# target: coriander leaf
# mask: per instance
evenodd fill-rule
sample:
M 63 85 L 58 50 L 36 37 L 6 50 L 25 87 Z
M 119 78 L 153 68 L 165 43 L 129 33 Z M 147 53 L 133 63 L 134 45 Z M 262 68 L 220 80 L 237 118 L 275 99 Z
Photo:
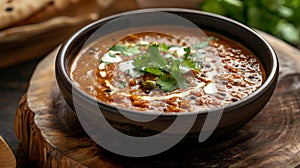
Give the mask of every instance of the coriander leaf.
M 195 61 L 194 64 L 195 62 L 195 66 L 196 70 L 201 70 L 199 69 L 203 68 L 203 65 L 201 61 Z
M 209 36 L 208 39 L 210 41 L 214 40 L 218 40 L 219 39 L 213 36 Z
M 126 87 L 127 83 L 124 81 L 119 81 L 118 86 L 118 88 L 122 89 Z
M 117 56 L 111 53 L 109 53 L 109 56 L 113 58 L 117 58 L 115 57 Z
M 161 76 L 163 73 L 161 69 L 154 67 L 147 67 L 143 69 L 143 71 L 157 76 Z
M 152 45 L 148 48 L 147 52 L 154 62 L 155 62 L 161 66 L 161 68 L 165 67 L 167 65 L 167 61 L 162 57 L 159 50 L 158 45 L 154 46 Z
M 186 79 L 182 73 L 181 73 L 179 68 L 180 62 L 178 60 L 172 59 L 171 73 L 170 71 L 170 73 L 173 78 L 175 78 L 176 81 L 179 88 L 184 88 L 188 87 L 188 85 L 186 81 Z
M 169 47 L 164 43 L 162 43 L 160 48 L 164 51 L 168 51 Z
M 180 63 L 180 66 L 182 66 L 197 70 L 198 72 L 199 70 L 200 69 L 196 67 L 195 62 L 188 58 L 186 59 L 184 59 L 184 61 Z
M 152 58 L 147 55 L 149 54 L 144 54 L 146 55 L 136 57 L 132 63 L 135 68 L 138 69 L 142 70 L 143 68 L 149 66 L 149 62 L 150 64 L 152 60 Z
M 167 76 L 163 76 L 159 78 L 156 82 L 164 92 L 170 92 L 178 88 L 177 83 L 177 82 L 174 78 L 170 78 L 172 79 L 165 77 Z
M 186 53 L 184 55 L 183 62 L 180 63 L 180 66 L 182 66 L 194 69 L 199 71 L 199 68 L 196 67 L 195 62 L 191 59 L 189 58 L 190 54 L 191 51 L 189 47 L 185 47 L 187 48 L 184 48 L 184 50 Z
M 202 49 L 208 46 L 209 44 L 209 42 L 207 41 L 202 41 L 198 44 L 193 45 L 193 48 L 198 49 Z
M 101 58 L 100 63 L 108 64 L 111 64 L 111 62 L 103 61 Z
M 184 48 L 185 53 L 186 52 L 184 55 L 185 60 L 189 55 L 190 57 L 190 51 L 191 53 L 190 47 L 185 47 L 187 48 Z
M 146 52 L 143 56 L 139 56 L 134 59 L 133 64 L 135 67 L 136 68 L 141 70 L 146 67 L 152 67 L 159 68 L 163 70 L 167 71 L 167 63 L 166 59 L 164 59 L 161 55 L 157 45 L 156 44 L 152 44 L 147 50 L 147 54 Z
M 131 47 L 120 44 L 118 44 L 114 45 L 114 46 L 110 48 L 110 50 L 117 51 L 121 52 L 124 56 L 130 56 L 140 54 L 141 52 L 139 48 L 139 46 L 135 46 Z
M 145 54 L 141 56 L 137 56 L 134 60 L 132 64 L 134 65 L 136 69 L 140 70 L 142 72 L 152 74 L 158 77 L 157 78 L 156 84 L 165 92 L 169 92 L 174 90 L 178 88 L 185 88 L 189 86 L 183 73 L 180 69 L 179 67 L 182 63 L 183 64 L 188 67 L 193 68 L 195 68 L 195 66 L 192 61 L 192 60 L 187 57 L 190 56 L 190 49 L 189 47 L 185 48 L 186 54 L 185 58 L 181 59 L 176 58 L 171 56 L 172 57 L 164 58 L 160 53 L 160 48 L 157 43 L 152 43 L 148 48 L 146 53 Z M 164 49 L 167 46 L 163 46 Z
M 154 42 L 152 43 L 151 43 L 150 47 L 154 47 L 158 48 L 159 47 L 158 43 Z

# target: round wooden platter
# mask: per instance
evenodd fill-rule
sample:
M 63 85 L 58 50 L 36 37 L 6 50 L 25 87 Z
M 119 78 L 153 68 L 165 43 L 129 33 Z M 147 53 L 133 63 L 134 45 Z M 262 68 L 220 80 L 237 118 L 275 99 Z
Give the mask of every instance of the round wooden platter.
M 116 155 L 105 150 L 99 146 L 89 138 L 82 128 L 75 114 L 70 109 L 61 96 L 55 79 L 54 68 L 54 62 L 57 51 L 57 49 L 51 53 L 38 65 L 32 77 L 28 91 L 21 101 L 15 117 L 15 131 L 28 157 L 29 163 L 37 167 L 153 167 L 161 166 L 168 167 L 283 167 L 296 167 L 300 165 L 300 63 L 300 51 L 277 39 L 266 34 L 262 33 L 265 38 L 270 42 L 275 49 L 280 60 L 280 75 L 277 87 L 273 96 L 265 108 L 252 120 L 237 131 L 225 137 L 219 138 L 208 143 L 205 148 L 199 145 L 175 147 L 163 153 L 154 156 L 142 158 L 132 158 Z

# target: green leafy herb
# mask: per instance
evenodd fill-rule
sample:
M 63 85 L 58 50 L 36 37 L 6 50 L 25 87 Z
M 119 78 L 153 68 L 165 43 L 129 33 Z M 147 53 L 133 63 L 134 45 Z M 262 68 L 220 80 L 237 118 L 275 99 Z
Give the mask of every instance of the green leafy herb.
M 209 36 L 208 39 L 210 41 L 215 40 L 219 40 L 219 39 L 213 36 Z M 208 44 L 207 43 L 207 45 L 208 45 Z
M 160 77 L 157 81 L 157 83 L 164 92 L 170 92 L 178 88 L 177 81 L 176 82 L 175 78 L 168 78 L 167 76 L 164 76 Z
M 118 51 L 122 53 L 125 56 L 130 56 L 134 55 L 139 54 L 141 53 L 141 49 L 140 51 L 139 46 L 135 46 L 131 47 L 120 44 L 117 44 L 115 45 L 109 49 L 113 51 Z
M 200 67 L 196 67 L 196 62 L 198 61 L 194 61 L 190 58 L 191 56 L 191 52 L 190 47 L 186 47 L 185 49 L 184 47 L 184 51 L 187 53 L 185 53 L 183 58 L 183 62 L 180 63 L 180 66 L 182 66 L 197 70 L 199 71 L 200 69 Z
M 133 66 L 134 64 L 135 68 L 140 69 L 147 67 L 149 67 L 158 68 L 163 70 L 167 70 L 166 67 L 168 65 L 167 60 L 162 57 L 158 48 L 158 46 L 157 44 L 153 44 L 147 49 L 147 53 L 144 54 L 144 55 L 136 57 L 133 63 Z
M 209 44 L 209 42 L 207 41 L 202 41 L 198 44 L 193 45 L 193 48 L 197 49 L 201 49 L 206 48 Z
M 122 89 L 126 87 L 127 83 L 124 81 L 119 81 L 118 86 L 121 90 Z
M 188 87 L 188 85 L 186 81 L 186 79 L 183 74 L 180 70 L 179 67 L 180 63 L 179 60 L 171 59 L 172 61 L 171 72 L 170 70 L 171 78 L 177 79 L 176 80 L 177 82 L 176 87 L 180 88 L 184 88 Z
M 185 76 L 184 78 L 184 74 L 185 73 L 180 70 L 179 66 L 184 65 L 190 67 L 196 67 L 188 57 L 190 56 L 190 48 L 185 48 L 186 53 L 183 59 L 179 59 L 173 58 L 164 58 L 161 54 L 159 49 L 165 50 L 168 47 L 165 45 L 159 47 L 159 45 L 155 43 L 154 43 L 149 46 L 149 47 L 144 55 L 138 56 L 134 59 L 133 64 L 135 68 L 143 72 L 155 75 L 157 78 L 156 84 L 165 92 L 170 92 L 178 88 L 184 88 L 188 87 L 188 85 Z
M 168 51 L 169 47 L 164 43 L 161 44 L 161 49 L 164 51 Z
M 280 38 L 291 44 L 295 45 L 300 43 L 300 0 L 203 0 L 200 5 L 201 10 L 207 11 L 223 15 L 237 20 L 252 27 L 256 28 L 271 34 Z
M 146 69 L 145 67 L 143 71 L 157 76 L 162 76 L 163 74 L 162 70 L 156 67 L 146 67 Z
M 108 64 L 111 64 L 111 62 L 103 61 L 101 58 L 100 63 Z
M 190 47 L 187 47 L 183 49 L 185 50 L 183 51 L 187 52 L 184 54 L 184 58 L 188 58 L 186 57 L 190 56 L 190 51 L 191 53 Z
M 117 58 L 115 57 L 117 56 L 111 53 L 109 53 L 109 56 L 113 58 Z

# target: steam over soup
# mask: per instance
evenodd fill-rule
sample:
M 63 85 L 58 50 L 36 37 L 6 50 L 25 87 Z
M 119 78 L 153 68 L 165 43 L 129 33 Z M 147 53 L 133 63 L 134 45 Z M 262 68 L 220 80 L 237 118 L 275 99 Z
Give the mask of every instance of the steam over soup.
M 156 32 L 151 31 L 151 27 L 146 28 L 130 29 L 111 34 L 101 38 L 79 53 L 72 65 L 70 71 L 70 76 L 80 89 L 101 101 L 119 107 L 142 111 L 171 112 L 188 112 L 217 107 L 238 101 L 249 95 L 260 87 L 265 79 L 265 72 L 258 58 L 250 51 L 240 44 L 221 35 L 211 32 L 205 31 L 206 36 L 200 35 L 196 29 L 180 27 L 162 27 L 158 28 L 164 31 Z

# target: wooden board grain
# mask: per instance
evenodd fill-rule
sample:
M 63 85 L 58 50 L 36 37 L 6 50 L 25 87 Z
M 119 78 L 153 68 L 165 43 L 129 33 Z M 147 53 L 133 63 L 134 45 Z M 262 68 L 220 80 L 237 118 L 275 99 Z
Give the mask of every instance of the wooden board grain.
M 1 150 L 0 155 L 0 168 L 15 168 L 16 166 L 16 160 L 13 153 L 7 144 L 1 136 L 0 137 L 0 152 Z
M 205 147 L 195 144 L 185 147 L 181 146 L 155 156 L 142 158 L 131 158 L 119 156 L 104 150 L 89 138 L 80 125 L 76 116 L 67 105 L 60 94 L 55 80 L 54 71 L 54 61 L 57 50 L 54 51 L 41 62 L 36 69 L 31 80 L 27 94 L 21 100 L 15 119 L 15 131 L 17 136 L 20 140 L 31 164 L 37 167 L 159 167 L 260 167 L 295 167 L 300 166 L 300 71 L 300 51 L 277 39 L 269 35 L 262 33 L 275 49 L 280 60 L 280 75 L 278 84 L 273 96 L 267 105 L 254 119 L 237 131 L 229 135 L 205 144 Z

